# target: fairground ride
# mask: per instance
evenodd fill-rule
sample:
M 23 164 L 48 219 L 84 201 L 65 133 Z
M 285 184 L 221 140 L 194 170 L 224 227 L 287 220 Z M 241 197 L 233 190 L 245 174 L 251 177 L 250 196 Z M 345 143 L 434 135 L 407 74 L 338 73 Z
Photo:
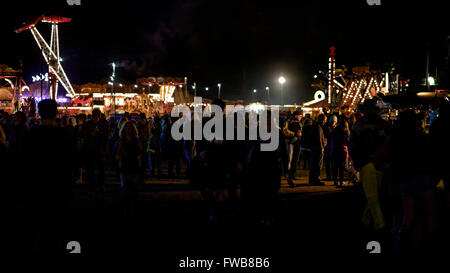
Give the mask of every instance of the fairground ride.
M 75 97 L 76 94 L 62 66 L 59 50 L 59 39 L 58 24 L 69 22 L 73 19 L 54 15 L 50 16 L 42 15 L 36 19 L 23 24 L 24 25 L 16 30 L 18 34 L 23 31 L 30 30 L 41 51 L 44 58 L 49 68 L 50 88 L 50 98 L 55 99 L 57 98 L 58 90 L 58 81 L 66 91 L 68 97 Z M 35 26 L 40 22 L 49 23 L 51 24 L 51 31 L 50 46 L 45 40 Z
M 310 107 L 320 102 L 321 105 L 325 105 L 327 109 L 336 110 L 346 107 L 354 109 L 361 103 L 367 99 L 371 99 L 379 94 L 387 95 L 391 93 L 397 93 L 399 89 L 399 75 L 389 71 L 371 70 L 368 65 L 353 68 L 350 73 L 344 65 L 342 69 L 336 69 L 335 60 L 335 47 L 331 47 L 329 56 L 328 69 L 322 78 L 312 85 L 317 91 L 318 96 L 313 101 L 303 104 Z M 408 80 L 400 82 L 407 85 Z
M 22 70 L 15 70 L 5 65 L 0 65 L 0 90 L 4 93 L 1 97 L 1 108 L 6 111 L 11 112 L 19 110 L 21 106 L 21 101 L 22 93 L 28 91 L 33 96 L 32 92 L 22 77 Z

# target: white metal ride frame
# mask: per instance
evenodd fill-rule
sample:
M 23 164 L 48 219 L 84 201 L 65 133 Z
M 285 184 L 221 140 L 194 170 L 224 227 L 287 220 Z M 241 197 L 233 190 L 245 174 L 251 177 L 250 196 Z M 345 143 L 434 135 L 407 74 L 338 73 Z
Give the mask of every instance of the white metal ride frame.
M 76 94 L 60 62 L 59 54 L 59 50 L 58 29 L 57 23 L 52 23 L 52 32 L 51 39 L 52 49 L 50 47 L 36 28 L 35 26 L 31 27 L 31 31 L 41 51 L 46 62 L 49 66 L 50 72 L 54 74 L 57 78 L 57 79 L 65 89 L 69 97 L 74 97 Z M 52 87 L 50 93 L 51 98 L 56 98 L 57 94 L 57 83 L 54 91 Z
M 58 22 L 68 22 L 72 19 L 56 16 L 42 16 L 30 23 L 15 31 L 20 32 L 24 30 L 30 30 L 40 49 L 45 60 L 49 67 L 49 72 L 52 76 L 53 83 L 50 88 L 50 98 L 56 99 L 58 90 L 57 91 L 57 86 L 58 80 L 66 91 L 68 97 L 75 97 L 76 94 L 61 64 L 59 48 Z M 50 46 L 49 45 L 42 36 L 37 29 L 35 25 L 40 21 L 50 23 L 52 24 L 52 29 L 51 33 Z

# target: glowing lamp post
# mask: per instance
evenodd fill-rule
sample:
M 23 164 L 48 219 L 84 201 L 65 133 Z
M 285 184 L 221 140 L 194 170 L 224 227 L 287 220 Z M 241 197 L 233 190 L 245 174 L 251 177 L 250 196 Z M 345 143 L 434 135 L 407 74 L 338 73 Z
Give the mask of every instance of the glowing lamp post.
M 220 92 L 221 90 L 221 83 L 218 83 L 218 96 L 219 100 L 221 96 Z
M 279 90 L 281 90 L 280 95 L 281 93 L 281 105 L 283 105 L 283 86 L 286 81 L 286 79 L 282 76 L 280 76 L 278 80 L 278 81 L 280 84 L 281 89 Z

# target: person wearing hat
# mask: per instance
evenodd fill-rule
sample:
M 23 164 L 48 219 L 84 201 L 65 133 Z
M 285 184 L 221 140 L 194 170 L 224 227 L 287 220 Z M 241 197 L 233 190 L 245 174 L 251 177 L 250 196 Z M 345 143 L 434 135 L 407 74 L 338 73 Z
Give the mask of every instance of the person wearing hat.
M 296 178 L 295 176 L 296 172 L 296 166 L 298 162 L 300 155 L 300 141 L 302 134 L 302 122 L 301 124 L 302 115 L 300 111 L 294 111 L 292 118 L 287 121 L 283 129 L 283 133 L 286 139 L 288 147 L 288 165 L 286 169 L 288 170 L 287 179 L 288 183 L 291 187 L 295 186 L 293 182 Z

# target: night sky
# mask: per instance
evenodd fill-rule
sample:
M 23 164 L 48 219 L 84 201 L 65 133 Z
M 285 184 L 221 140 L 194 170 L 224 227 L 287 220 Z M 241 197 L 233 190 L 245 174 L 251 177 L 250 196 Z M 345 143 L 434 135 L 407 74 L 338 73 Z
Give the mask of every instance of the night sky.
M 56 14 L 73 18 L 72 22 L 60 25 L 60 50 L 66 72 L 72 82 L 78 84 L 103 80 L 111 74 L 110 63 L 114 61 L 120 64 L 118 71 L 119 81 L 134 83 L 136 78 L 144 76 L 186 76 L 201 89 L 208 85 L 210 94 L 199 94 L 212 98 L 217 94 L 217 82 L 222 83 L 222 96 L 226 99 L 246 99 L 265 98 L 264 86 L 270 86 L 272 97 L 279 93 L 279 85 L 276 81 L 281 72 L 287 79 L 284 96 L 286 103 L 298 103 L 312 99 L 313 91 L 310 86 L 314 73 L 327 67 L 329 47 L 335 45 L 337 67 L 344 64 L 348 67 L 368 63 L 377 68 L 392 62 L 401 74 L 418 80 L 425 75 L 426 52 L 429 46 L 431 57 L 430 69 L 434 73 L 436 68 L 442 71 L 446 54 L 446 40 L 450 32 L 450 23 L 444 1 L 393 1 L 381 0 L 381 6 L 369 6 L 365 0 L 263 1 L 215 1 L 211 0 L 147 1 L 95 1 L 81 0 L 81 6 L 69 6 L 65 0 L 51 1 L 35 1 L 16 1 L 8 9 L 4 8 L 0 20 L 1 41 L 0 62 L 18 69 L 19 59 L 23 60 L 26 81 L 31 82 L 31 75 L 40 73 L 43 58 L 29 31 L 17 34 L 13 31 L 27 19 L 34 18 L 42 14 Z M 48 41 L 50 36 L 50 24 L 40 23 L 36 26 Z M 252 93 L 253 88 L 258 90 L 257 97 Z

